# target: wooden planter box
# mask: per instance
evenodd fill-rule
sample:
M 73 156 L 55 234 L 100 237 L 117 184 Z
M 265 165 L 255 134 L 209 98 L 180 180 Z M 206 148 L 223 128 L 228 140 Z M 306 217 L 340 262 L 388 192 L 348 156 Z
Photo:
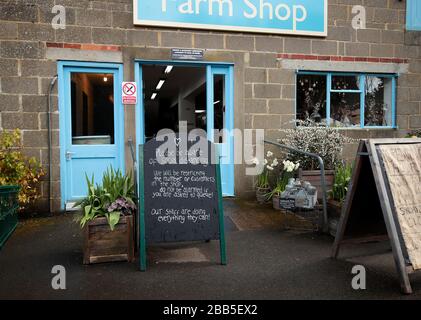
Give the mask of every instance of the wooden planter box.
M 112 232 L 106 218 L 98 218 L 88 223 L 84 230 L 85 239 L 84 244 L 84 255 L 83 264 L 91 264 L 109 262 L 125 261 L 132 262 L 134 257 L 133 220 L 133 216 L 125 216 L 120 218 L 120 221 Z
M 319 200 L 323 198 L 323 193 L 321 179 L 321 171 L 319 170 L 301 170 L 300 168 L 299 173 L 299 179 L 301 180 L 310 182 L 313 186 L 317 188 L 318 194 L 318 198 Z M 326 170 L 325 172 L 326 190 L 328 193 L 330 189 L 331 191 L 334 181 L 335 175 L 335 171 L 333 170 Z

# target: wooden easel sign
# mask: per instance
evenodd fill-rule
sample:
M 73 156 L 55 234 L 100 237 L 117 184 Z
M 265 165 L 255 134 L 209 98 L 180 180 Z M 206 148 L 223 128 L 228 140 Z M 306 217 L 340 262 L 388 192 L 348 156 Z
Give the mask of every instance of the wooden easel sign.
M 338 258 L 340 245 L 348 240 L 367 237 L 373 239 L 386 235 L 391 243 L 393 254 L 403 293 L 411 294 L 412 290 L 409 278 L 410 273 L 421 270 L 421 139 L 378 139 L 374 140 L 361 141 L 359 147 L 352 179 L 342 213 L 331 257 Z
M 226 265 L 226 257 L 221 179 L 219 161 L 215 153 L 216 147 L 204 137 L 198 137 L 198 141 L 190 141 L 185 137 L 170 135 L 158 136 L 139 147 L 139 208 L 140 270 L 145 271 L 147 266 L 146 255 L 146 246 L 152 244 L 174 242 L 219 240 L 221 264 Z

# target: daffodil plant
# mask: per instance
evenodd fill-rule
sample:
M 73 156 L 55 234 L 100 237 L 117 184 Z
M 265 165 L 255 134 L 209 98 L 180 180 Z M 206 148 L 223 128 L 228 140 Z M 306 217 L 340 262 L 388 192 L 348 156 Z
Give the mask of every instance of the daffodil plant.
M 293 162 L 288 160 L 284 160 L 286 161 L 283 161 L 283 169 L 277 181 L 275 188 L 269 193 L 268 194 L 268 199 L 272 199 L 275 195 L 279 195 L 283 192 L 284 192 L 288 183 L 291 178 L 294 178 L 295 175 L 300 166 L 300 162 Z
M 279 163 L 278 159 L 274 157 L 274 154 L 270 151 L 268 151 L 265 158 L 263 172 L 259 175 L 256 183 L 256 187 L 262 189 L 269 189 L 270 187 L 269 177 L 270 173 L 274 171 L 276 167 L 278 167 Z M 253 161 L 254 165 L 259 165 L 259 161 L 256 157 Z

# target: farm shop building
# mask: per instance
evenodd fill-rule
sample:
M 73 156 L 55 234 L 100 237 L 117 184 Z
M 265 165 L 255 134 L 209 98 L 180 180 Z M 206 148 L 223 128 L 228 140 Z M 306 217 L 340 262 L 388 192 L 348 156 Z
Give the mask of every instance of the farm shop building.
M 23 131 L 23 143 L 27 153 L 38 158 L 48 169 L 50 146 L 52 150 L 51 174 L 42 184 L 42 198 L 37 205 L 39 211 L 59 211 L 85 193 L 84 172 L 98 177 L 108 165 L 127 170 L 133 169 L 133 160 L 128 141 L 133 138 L 135 145 L 152 137 L 162 128 L 178 129 L 178 121 L 187 121 L 189 128 L 265 129 L 266 137 L 276 139 L 280 137 L 279 130 L 293 126 L 292 120 L 309 118 L 342 128 L 350 137 L 359 138 L 405 136 L 410 130 L 421 127 L 421 48 L 421 3 L 416 0 L 384 0 L 380 1 L 358 0 L 243 0 L 162 1 L 150 0 L 76 0 L 10 1 L 0 0 L 0 130 L 19 128 Z M 222 175 L 225 196 L 247 197 L 253 193 L 253 179 L 245 175 L 245 166 L 226 166 Z M 122 81 L 137 81 L 137 105 L 122 105 Z M 199 49 L 184 57 L 180 48 Z M 230 151 L 235 141 L 216 141 L 225 144 Z M 348 157 L 353 157 L 354 147 L 348 147 Z M 49 126 L 53 137 L 49 143 Z

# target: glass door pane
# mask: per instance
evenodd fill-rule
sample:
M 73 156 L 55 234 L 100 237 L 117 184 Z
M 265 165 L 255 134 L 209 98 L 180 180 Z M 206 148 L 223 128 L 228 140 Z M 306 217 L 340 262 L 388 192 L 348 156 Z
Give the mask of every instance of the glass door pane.
M 71 73 L 71 95 L 72 145 L 109 145 L 114 144 L 114 88 L 114 78 L 113 74 L 83 73 Z

